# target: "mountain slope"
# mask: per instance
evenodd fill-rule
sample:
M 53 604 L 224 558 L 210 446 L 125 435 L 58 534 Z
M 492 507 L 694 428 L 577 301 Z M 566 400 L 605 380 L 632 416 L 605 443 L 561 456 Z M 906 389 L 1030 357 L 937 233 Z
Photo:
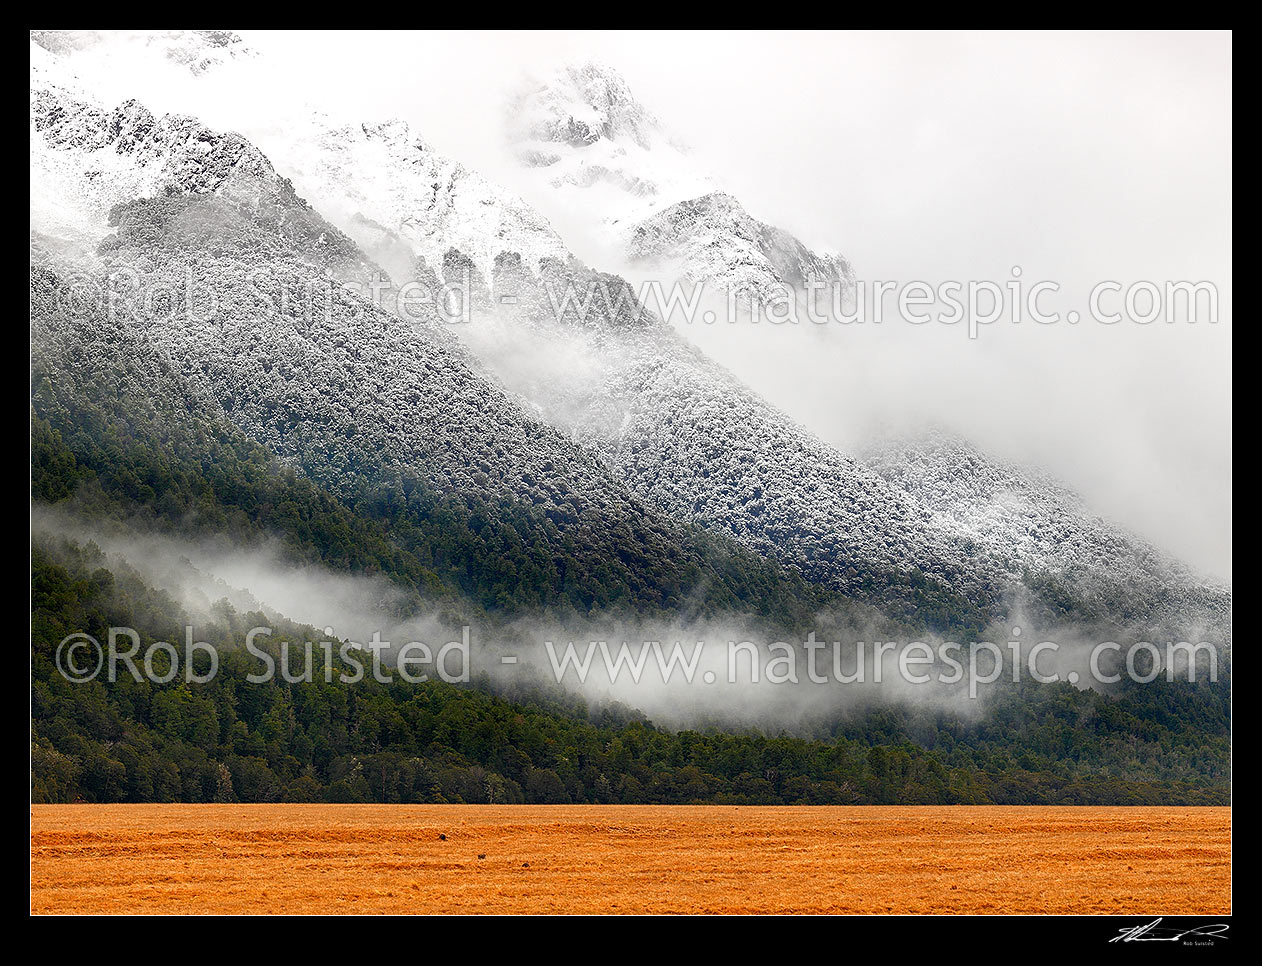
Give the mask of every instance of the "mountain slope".
M 1039 490 L 1045 528 L 1036 540 L 1021 515 L 956 512 L 949 491 L 1008 471 L 979 452 L 938 462 L 941 485 L 907 486 L 895 453 L 845 455 L 813 438 L 652 316 L 621 279 L 591 273 L 573 259 L 522 257 L 510 250 L 501 252 L 487 281 L 491 310 L 455 330 L 465 344 L 542 417 L 593 451 L 639 496 L 673 517 L 731 535 L 749 548 L 777 559 L 821 584 L 946 627 L 961 621 L 974 627 L 1019 609 L 1030 592 L 1058 599 L 1054 611 L 1125 623 L 1142 622 L 1223 623 L 1223 596 L 1135 538 L 1089 516 L 1072 496 L 1049 480 L 1028 482 L 1029 491 Z M 401 258 L 459 248 L 460 236 L 445 236 L 442 222 L 408 215 L 407 198 L 428 200 L 428 170 L 398 155 L 373 155 L 374 163 L 390 163 L 394 170 L 360 175 L 357 150 L 341 150 L 331 136 L 305 144 L 307 169 L 321 171 L 321 196 L 404 245 Z M 840 262 L 825 264 L 775 230 L 751 221 L 731 199 L 710 195 L 706 208 L 747 236 L 744 245 L 760 259 L 779 258 L 776 276 L 799 282 L 817 271 L 847 271 Z M 649 220 L 662 228 L 647 251 L 682 245 L 702 254 L 712 245 L 705 219 L 674 218 L 692 203 L 684 202 Z M 633 112 L 630 119 L 590 123 L 586 142 L 597 143 L 609 132 L 638 137 L 643 115 Z M 536 237 L 504 234 L 491 247 L 519 244 L 530 252 Z M 460 184 L 482 199 L 497 196 L 469 173 Z M 924 459 L 911 450 L 903 455 L 905 474 L 915 476 Z M 408 223 L 427 227 L 424 248 L 404 235 Z M 391 184 L 389 193 L 362 190 L 364 184 Z M 477 257 L 483 264 L 491 249 L 482 240 Z M 514 198 L 515 221 L 530 223 Z M 346 134 L 357 144 L 365 133 L 353 128 Z M 570 129 L 552 127 L 558 138 Z
M 819 442 L 693 348 L 639 304 L 625 281 L 591 271 L 572 258 L 541 216 L 510 194 L 437 154 L 403 125 L 389 124 L 316 129 L 292 154 L 341 223 L 337 229 L 306 204 L 257 149 L 239 137 L 211 132 L 189 118 L 155 118 L 133 101 L 110 111 L 79 98 L 32 65 L 32 164 L 52 173 L 62 207 L 46 204 L 53 230 L 96 240 L 108 269 L 162 290 L 214 293 L 212 311 L 185 304 L 174 317 L 142 320 L 173 366 L 255 441 L 343 498 L 367 489 L 405 503 L 411 486 L 522 508 L 532 531 L 575 527 L 594 563 L 599 534 L 630 532 L 638 549 L 618 565 L 624 584 L 637 585 L 634 568 L 662 555 L 670 527 L 699 526 L 793 569 L 820 585 L 938 627 L 976 626 L 1017 612 L 1031 593 L 1057 618 L 1224 627 L 1229 593 L 1205 584 L 1145 544 L 1089 516 L 1072 496 L 1045 479 L 1015 480 L 1011 470 L 973 450 L 912 447 L 854 458 Z M 340 228 L 359 232 L 403 264 L 477 276 L 486 308 L 470 326 L 442 326 L 432 310 L 406 319 L 327 282 L 376 274 L 376 267 Z M 658 145 L 655 124 L 618 83 L 598 71 L 578 78 L 579 95 L 597 93 L 600 107 L 578 127 L 543 123 L 565 102 L 536 91 L 543 112 L 523 110 L 523 123 L 580 151 L 613 138 Z M 669 241 L 704 249 L 703 223 L 673 221 Z M 731 201 L 712 195 L 709 208 L 766 240 Z M 791 245 L 778 273 L 793 276 L 812 255 Z M 583 307 L 557 305 L 558 288 L 594 297 Z
M 267 244 L 288 245 L 309 251 L 321 267 L 333 269 L 340 278 L 368 277 L 373 269 L 346 237 L 317 215 L 274 170 L 267 158 L 245 139 L 236 134 L 211 131 L 191 117 L 176 115 L 156 117 L 135 99 L 108 110 L 72 83 L 56 61 L 33 55 L 30 102 L 31 223 L 41 234 L 74 244 L 81 252 L 94 250 L 111 231 L 111 212 L 117 205 L 140 198 L 156 198 L 168 195 L 219 196 L 269 228 Z
M 417 257 L 433 270 L 440 270 L 448 250 L 455 248 L 470 260 L 482 280 L 490 279 L 497 256 L 506 251 L 516 252 L 530 269 L 537 272 L 542 259 L 568 260 L 569 252 L 545 219 L 510 193 L 468 170 L 463 165 L 436 152 L 403 121 L 337 126 L 315 119 L 301 134 L 278 143 L 277 161 L 306 197 L 317 198 L 366 250 L 379 252 L 379 257 L 399 278 L 407 278 Z M 359 173 L 351 182 L 345 179 L 350 170 Z M 382 226 L 389 228 L 390 236 L 381 235 Z
M 294 563 L 392 580 L 409 612 L 442 607 L 450 624 L 474 616 L 484 630 L 591 627 L 691 628 L 699 615 L 795 641 L 808 630 L 863 627 L 879 640 L 916 638 L 927 628 L 968 642 L 1001 618 L 1064 628 L 1069 634 L 1193 627 L 1226 638 L 1231 595 L 1096 517 L 1062 486 L 939 433 L 844 454 L 798 426 L 649 312 L 625 280 L 581 265 L 539 213 L 393 123 L 316 128 L 284 162 L 186 116 L 155 116 L 136 101 L 106 107 L 81 91 L 44 46 L 35 45 L 31 95 L 32 522 L 52 506 L 83 538 L 112 525 L 252 545 L 276 539 Z M 982 709 L 957 716 L 934 701 L 881 692 L 879 708 L 851 712 L 840 695 L 805 726 L 823 742 L 745 733 L 663 733 L 617 706 L 594 709 L 551 692 L 505 702 L 478 686 L 244 687 L 243 629 L 264 619 L 215 604 L 206 636 L 222 648 L 225 674 L 205 690 L 181 682 L 71 685 L 54 668 L 56 643 L 71 632 L 132 624 L 145 638 L 179 639 L 189 616 L 175 601 L 96 548 L 62 544 L 36 532 L 32 547 L 32 782 L 41 801 L 261 800 L 819 803 L 1220 803 L 1230 796 L 1230 660 L 1223 681 L 1125 683 L 1104 691 L 999 683 Z M 661 170 L 650 192 L 636 165 L 674 149 L 616 78 L 592 70 L 569 75 L 576 94 L 540 92 L 520 117 L 532 133 L 538 170 L 592 205 L 607 190 L 646 206 L 643 257 L 690 260 L 729 287 L 847 270 L 747 215 L 736 201 Z M 467 325 L 444 325 L 431 290 L 469 275 L 479 308 Z M 415 313 L 364 294 L 384 269 L 432 288 Z M 718 725 L 783 727 L 738 700 Z M 276 625 L 296 640 L 318 635 L 287 620 Z M 805 691 L 781 689 L 785 703 L 806 705 Z M 589 301 L 557 305 L 560 289 Z
M 139 186 L 148 195 L 114 205 L 98 219 L 114 229 L 91 258 L 46 270 L 33 309 L 32 346 L 47 346 L 42 386 L 55 397 L 82 385 L 115 383 L 119 357 L 100 346 L 143 334 L 145 357 L 157 357 L 210 412 L 356 510 L 414 528 L 455 500 L 451 527 L 487 535 L 477 566 L 499 576 L 465 588 L 487 606 L 656 607 L 696 606 L 794 613 L 812 600 L 765 562 L 686 528 L 644 505 L 578 444 L 523 412 L 505 392 L 489 381 L 442 325 L 403 319 L 331 282 L 330 277 L 372 268 L 353 243 L 311 210 L 247 142 L 207 131 L 186 118 L 151 119 L 138 104 L 107 112 L 72 98 L 35 92 L 33 149 L 54 159 L 63 174 L 80 171 L 79 183 L 94 183 L 102 154 L 117 165 L 102 191 L 75 194 L 77 222 L 99 232 L 96 208 Z M 76 286 L 97 297 L 86 309 L 67 299 Z M 187 145 L 209 145 L 194 156 Z
M 1070 599 L 1077 617 L 1166 625 L 1172 634 L 1200 627 L 1225 635 L 1230 621 L 1230 590 L 1203 578 L 1152 545 L 1092 514 L 1079 496 L 1046 473 L 1035 468 L 1012 465 L 990 456 L 957 435 L 937 429 L 907 436 L 886 438 L 869 445 L 858 457 L 885 480 L 931 511 L 934 526 L 955 534 L 1003 562 L 1010 573 L 1019 574 L 1040 591 L 1034 603 L 1046 609 L 1039 617 L 1048 622 L 1065 616 L 1055 612 L 1058 604 Z
M 815 441 L 687 345 L 641 306 L 623 280 L 592 272 L 573 259 L 540 258 L 538 273 L 530 268 L 535 256 L 501 251 L 489 279 L 490 302 L 495 308 L 452 330 L 548 422 L 596 453 L 635 493 L 673 518 L 729 534 L 757 553 L 770 554 L 838 592 L 860 595 L 907 617 L 921 613 L 943 626 L 961 620 L 973 627 L 985 619 L 966 599 L 995 600 L 994 574 L 961 571 L 948 547 L 933 545 L 909 523 L 909 501 L 851 460 Z M 455 251 L 460 238 L 441 235 L 443 224 L 397 206 L 400 198 L 428 203 L 429 169 L 395 154 L 392 172 L 362 175 L 350 164 L 359 152 L 339 150 L 335 140 L 323 139 L 305 144 L 307 170 L 321 170 L 321 195 L 336 211 L 349 212 L 409 245 L 403 256 L 426 257 L 425 252 Z M 742 455 L 730 466 L 715 466 L 713 448 L 738 446 Z M 429 227 L 423 248 L 407 241 L 408 224 Z M 585 310 L 562 302 L 567 291 L 587 301 Z M 369 194 L 364 184 L 391 185 L 390 191 Z M 347 129 L 353 143 L 362 141 L 360 129 Z M 481 261 L 490 251 L 484 238 L 479 243 Z M 477 197 L 494 196 L 492 189 L 478 187 Z M 512 236 L 495 238 L 495 245 L 513 243 Z

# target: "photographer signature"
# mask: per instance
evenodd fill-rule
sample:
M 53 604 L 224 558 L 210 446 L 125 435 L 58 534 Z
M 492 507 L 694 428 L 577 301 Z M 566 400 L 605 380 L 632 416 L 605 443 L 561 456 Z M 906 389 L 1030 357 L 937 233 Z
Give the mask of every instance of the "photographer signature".
M 1116 936 L 1110 939 L 1109 942 L 1155 941 L 1178 942 L 1188 937 L 1217 938 L 1225 938 L 1230 924 L 1224 923 L 1207 924 L 1185 929 L 1177 929 L 1166 927 L 1158 928 L 1163 918 L 1159 918 L 1150 923 L 1124 929 Z

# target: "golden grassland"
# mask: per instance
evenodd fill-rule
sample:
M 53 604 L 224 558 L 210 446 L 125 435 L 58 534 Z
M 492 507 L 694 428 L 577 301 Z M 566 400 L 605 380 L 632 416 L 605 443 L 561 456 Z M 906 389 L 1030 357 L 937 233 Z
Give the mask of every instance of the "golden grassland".
M 977 913 L 1225 914 L 1230 912 L 1230 809 L 1155 807 L 868 807 L 331 805 L 46 805 L 31 808 L 31 909 L 33 913 Z

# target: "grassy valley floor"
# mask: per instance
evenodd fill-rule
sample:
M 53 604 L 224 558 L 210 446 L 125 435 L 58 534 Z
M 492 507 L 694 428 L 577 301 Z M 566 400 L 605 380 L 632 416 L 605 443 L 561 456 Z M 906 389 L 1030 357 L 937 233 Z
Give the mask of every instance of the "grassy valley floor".
M 1230 808 L 1211 807 L 881 807 L 393 805 L 36 805 L 31 810 L 32 913 L 920 913 L 1225 914 L 1231 912 Z

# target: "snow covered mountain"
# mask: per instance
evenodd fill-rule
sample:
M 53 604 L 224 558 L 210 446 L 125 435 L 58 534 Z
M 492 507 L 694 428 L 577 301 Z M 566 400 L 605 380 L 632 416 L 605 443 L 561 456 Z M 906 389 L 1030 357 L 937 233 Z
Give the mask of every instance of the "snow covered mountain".
M 241 137 L 210 131 L 189 117 L 155 117 L 134 101 L 110 109 L 92 102 L 39 63 L 33 47 L 31 126 L 32 227 L 98 259 L 96 271 L 126 268 L 148 285 L 214 292 L 218 307 L 144 322 L 148 336 L 185 380 L 254 440 L 342 496 L 371 486 L 406 502 L 413 487 L 463 495 L 480 513 L 511 506 L 533 541 L 555 531 L 598 556 L 618 546 L 616 567 L 634 584 L 657 556 L 674 560 L 695 526 L 798 571 L 817 584 L 935 625 L 973 625 L 1014 613 L 1027 602 L 1102 621 L 1146 624 L 1225 621 L 1228 592 L 1205 584 L 1142 542 L 1095 518 L 1056 483 L 996 462 L 954 438 L 893 442 L 868 454 L 843 454 L 798 426 L 645 310 L 622 279 L 594 272 L 574 259 L 543 216 L 515 196 L 439 153 L 400 121 L 333 126 L 316 120 L 272 161 Z M 723 193 L 674 198 L 686 178 L 645 179 L 635 189 L 607 173 L 673 149 L 614 74 L 586 68 L 565 73 L 567 84 L 532 90 L 517 113 L 528 143 L 561 192 L 613 191 L 652 210 L 635 223 L 636 257 L 672 257 L 697 268 L 694 278 L 759 291 L 764 282 L 798 284 L 816 274 L 848 275 L 845 261 L 813 254 L 786 234 L 752 219 Z M 380 264 L 399 279 L 475 272 L 490 310 L 461 327 L 407 319 L 324 281 L 373 275 Z M 555 301 L 563 287 L 595 297 L 583 308 Z M 589 160 L 609 161 L 594 177 Z
M 210 131 L 188 117 L 155 117 L 135 101 L 107 110 L 32 79 L 32 177 L 64 205 L 33 205 L 32 242 L 41 282 L 32 309 L 32 339 L 41 416 L 72 412 L 74 400 L 93 387 L 127 385 L 136 397 L 165 382 L 143 368 L 151 363 L 171 372 L 199 405 L 354 507 L 404 514 L 449 513 L 453 537 L 470 529 L 485 534 L 484 554 L 517 562 L 541 608 L 561 602 L 584 609 L 623 601 L 675 607 L 700 584 L 733 607 L 746 596 L 739 581 L 768 568 L 736 547 L 718 545 L 643 503 L 592 453 L 522 409 L 438 322 L 403 318 L 335 283 L 375 269 L 353 243 L 302 200 L 255 147 L 237 136 Z M 122 372 L 115 346 L 140 340 Z M 81 243 L 101 238 L 94 252 Z
M 253 218 L 270 221 L 276 237 L 293 245 L 309 245 L 327 267 L 336 267 L 345 278 L 369 275 L 371 268 L 348 239 L 312 211 L 258 149 L 240 135 L 210 131 L 194 118 L 172 114 L 156 117 L 135 99 L 107 109 L 76 84 L 76 80 L 33 44 L 30 107 L 31 224 L 42 233 L 74 244 L 82 253 L 95 249 L 116 226 L 111 221 L 113 207 L 140 198 L 157 198 L 168 195 L 217 196 L 249 210 Z
M 544 81 L 528 80 L 510 101 L 507 132 L 513 150 L 533 181 L 549 189 L 559 209 L 572 213 L 587 212 L 609 244 L 635 264 L 740 296 L 744 301 L 764 304 L 813 280 L 845 286 L 854 280 L 849 263 L 839 255 L 813 252 L 790 234 L 753 218 L 710 174 L 701 171 L 688 153 L 636 99 L 625 80 L 607 65 L 591 63 L 560 69 Z
M 747 547 L 793 566 L 811 579 L 850 594 L 867 595 L 891 583 L 924 584 L 926 600 L 939 593 L 964 597 L 990 615 L 1006 611 L 1028 590 L 1025 581 L 1067 580 L 1078 597 L 1107 598 L 1114 617 L 1169 616 L 1218 598 L 1142 542 L 1094 518 L 1053 481 L 1022 477 L 982 454 L 911 446 L 852 456 L 840 453 L 797 426 L 646 311 L 619 278 L 594 274 L 571 257 L 543 217 L 512 195 L 434 151 L 399 121 L 319 130 L 294 142 L 281 167 L 338 218 L 340 227 L 400 267 L 418 258 L 433 266 L 466 255 L 477 268 L 496 310 L 454 330 L 462 340 L 532 411 L 594 453 L 642 499 L 673 517 L 731 535 Z M 676 205 L 649 219 L 659 243 L 705 249 L 704 225 L 722 219 L 741 228 L 747 248 L 777 259 L 776 275 L 796 283 L 817 272 L 847 272 L 844 264 L 820 259 L 775 230 L 745 218 L 734 201 L 720 194 Z M 599 122 L 589 114 L 585 128 L 554 128 L 554 135 L 597 144 L 607 132 L 644 140 L 652 130 L 642 111 L 634 110 Z M 559 311 L 556 293 L 567 285 L 581 296 L 596 292 L 586 311 Z M 709 270 L 718 279 L 735 262 Z
M 569 251 L 545 219 L 515 196 L 432 148 L 402 120 L 338 126 L 314 116 L 305 130 L 278 143 L 273 156 L 304 196 L 316 199 L 366 251 L 372 252 L 397 278 L 408 278 L 416 257 L 437 271 L 449 250 L 456 249 L 471 260 L 483 281 L 491 278 L 496 257 L 504 251 L 516 252 L 531 271 L 537 272 L 543 259 L 568 260 Z
M 809 281 L 848 286 L 855 280 L 850 264 L 843 257 L 812 252 L 787 232 L 752 218 L 734 197 L 721 191 L 677 203 L 628 227 L 624 247 L 633 262 L 656 268 L 674 268 L 681 278 L 737 295 L 757 305 L 770 305 L 780 298 L 801 293 Z
M 541 179 L 562 194 L 566 205 L 590 204 L 612 223 L 628 224 L 676 202 L 713 191 L 717 185 L 698 169 L 683 147 L 664 132 L 656 118 L 637 102 L 622 76 L 605 65 L 590 63 L 557 69 L 548 79 L 526 79 L 507 105 L 507 134 L 520 163 L 538 172 Z

